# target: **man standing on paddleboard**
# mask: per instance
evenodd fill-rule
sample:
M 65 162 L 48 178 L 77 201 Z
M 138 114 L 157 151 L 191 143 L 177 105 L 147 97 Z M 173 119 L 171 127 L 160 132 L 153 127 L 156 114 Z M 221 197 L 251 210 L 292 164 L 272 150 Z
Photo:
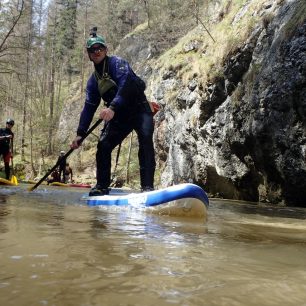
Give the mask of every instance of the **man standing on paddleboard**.
M 140 184 L 143 191 L 154 190 L 155 155 L 153 144 L 153 133 L 154 129 L 153 118 L 153 114 L 144 92 L 146 86 L 143 80 L 136 75 L 127 61 L 119 57 L 107 55 L 108 50 L 104 38 L 96 34 L 97 28 L 91 29 L 91 36 L 87 41 L 86 46 L 89 58 L 93 62 L 95 71 L 90 77 L 87 83 L 85 103 L 81 114 L 76 137 L 70 146 L 74 149 L 79 148 L 81 139 L 86 133 L 102 98 L 105 106 L 100 112 L 99 116 L 105 123 L 97 146 L 96 161 L 96 165 L 97 169 L 96 174 L 97 183 L 95 187 L 91 189 L 89 195 L 91 196 L 108 194 L 111 181 L 111 154 L 113 149 L 118 145 L 134 130 L 136 131 L 139 143 L 139 150 L 138 154 L 140 170 Z
M 0 153 L 3 157 L 4 162 L 6 179 L 9 180 L 10 176 L 10 159 L 13 158 L 12 152 L 13 152 L 12 144 L 14 136 L 14 134 L 11 129 L 14 125 L 14 120 L 12 119 L 7 119 L 6 124 L 6 128 L 1 128 L 0 131 Z

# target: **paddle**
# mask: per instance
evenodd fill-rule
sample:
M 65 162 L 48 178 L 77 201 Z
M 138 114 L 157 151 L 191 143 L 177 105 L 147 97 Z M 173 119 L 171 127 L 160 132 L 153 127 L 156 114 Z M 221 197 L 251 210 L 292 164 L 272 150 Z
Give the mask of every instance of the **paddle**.
M 11 160 L 12 174 L 10 181 L 15 185 L 18 185 L 18 181 L 15 175 L 14 174 L 14 167 L 13 160 L 13 156 L 11 156 Z M 11 146 L 12 154 L 14 153 L 13 148 L 13 137 L 11 140 Z
M 59 159 L 56 164 L 38 181 L 35 185 L 30 187 L 28 190 L 28 191 L 32 191 L 40 185 L 59 165 L 60 161 Z M 83 142 L 83 141 L 102 121 L 102 119 L 98 119 L 96 123 L 92 125 L 92 126 L 80 140 L 79 143 Z M 72 147 L 63 157 L 65 160 L 74 150 Z

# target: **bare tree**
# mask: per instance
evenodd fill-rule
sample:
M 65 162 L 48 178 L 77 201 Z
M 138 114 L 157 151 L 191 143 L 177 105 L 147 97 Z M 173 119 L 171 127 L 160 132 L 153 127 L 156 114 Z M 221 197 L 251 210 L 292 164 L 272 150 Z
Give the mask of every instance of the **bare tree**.
M 57 27 L 56 29 L 57 23 L 57 4 L 56 2 L 55 7 L 53 14 L 53 29 L 51 35 L 51 43 L 50 41 L 51 49 L 51 67 L 50 71 L 49 88 L 50 97 L 49 106 L 49 116 L 48 137 L 48 144 L 47 153 L 50 155 L 52 152 L 53 135 L 54 123 L 54 108 L 55 86 L 55 82 L 56 60 L 56 33 Z
M 1 53 L 5 50 L 6 50 L 5 44 L 8 39 L 12 33 L 14 29 L 21 17 L 24 11 L 24 0 L 22 0 L 19 9 L 17 9 L 17 15 L 12 17 L 12 23 L 7 33 L 4 37 L 0 45 L 0 53 Z
M 29 96 L 29 88 L 31 57 L 32 40 L 33 36 L 33 6 L 34 2 L 33 0 L 29 0 L 28 5 L 28 10 L 29 14 L 28 16 L 27 35 L 25 47 L 26 49 L 26 69 L 24 85 L 24 94 L 22 106 L 23 111 L 22 114 L 22 125 L 21 146 L 21 158 L 24 162 L 25 160 L 25 140 L 26 136 L 27 116 L 27 108 Z
M 147 16 L 148 27 L 151 28 L 152 26 L 152 17 L 151 8 L 149 4 L 149 0 L 142 0 L 142 1 L 144 5 Z

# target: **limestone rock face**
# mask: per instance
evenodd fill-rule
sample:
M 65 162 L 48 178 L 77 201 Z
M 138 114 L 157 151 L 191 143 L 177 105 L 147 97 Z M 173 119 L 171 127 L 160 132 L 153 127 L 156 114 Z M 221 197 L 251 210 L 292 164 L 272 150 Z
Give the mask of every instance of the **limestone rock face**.
M 246 42 L 225 60 L 223 75 L 203 88 L 199 88 L 196 77 L 186 88 L 181 88 L 174 104 L 168 106 L 164 99 L 165 93 L 179 82 L 171 71 L 159 84 L 155 84 L 155 97 L 164 107 L 157 117 L 155 139 L 159 165 L 162 170 L 161 180 L 162 186 L 182 182 L 194 182 L 202 186 L 213 196 L 254 201 L 260 201 L 298 206 L 306 206 L 306 36 L 306 22 L 302 22 L 289 33 L 288 26 L 299 1 L 292 0 L 280 7 L 272 21 L 267 25 L 259 25 Z

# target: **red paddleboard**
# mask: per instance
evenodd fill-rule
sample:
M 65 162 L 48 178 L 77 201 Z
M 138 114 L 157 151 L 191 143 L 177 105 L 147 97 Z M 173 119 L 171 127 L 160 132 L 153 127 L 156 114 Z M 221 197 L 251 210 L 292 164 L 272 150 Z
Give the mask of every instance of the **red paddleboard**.
M 68 187 L 72 187 L 87 188 L 91 188 L 91 185 L 90 184 L 74 183 L 67 183 L 69 184 L 58 182 L 53 182 L 49 184 L 53 186 Z

